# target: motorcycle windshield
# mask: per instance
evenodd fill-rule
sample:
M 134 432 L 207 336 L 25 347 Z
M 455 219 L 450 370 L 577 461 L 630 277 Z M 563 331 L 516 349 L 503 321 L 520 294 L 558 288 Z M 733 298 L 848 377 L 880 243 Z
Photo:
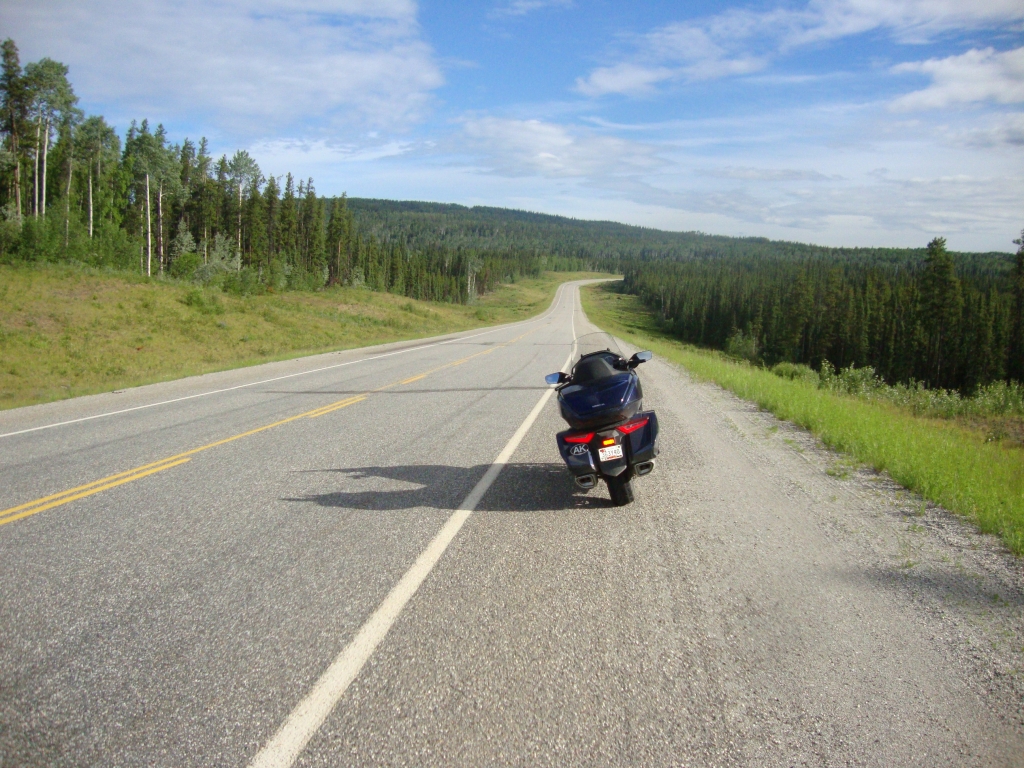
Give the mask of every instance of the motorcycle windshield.
M 622 354 L 617 344 L 612 336 L 605 332 L 596 332 L 579 336 L 576 340 L 576 351 L 572 364 L 574 368 L 584 356 L 597 352 L 609 352 L 615 356 L 621 358 Z

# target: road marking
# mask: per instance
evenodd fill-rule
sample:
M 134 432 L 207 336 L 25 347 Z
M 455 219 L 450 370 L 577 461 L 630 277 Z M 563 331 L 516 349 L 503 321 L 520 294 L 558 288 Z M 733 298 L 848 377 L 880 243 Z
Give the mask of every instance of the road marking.
M 400 385 L 404 385 L 409 384 L 424 378 L 429 374 L 421 374 L 404 380 L 398 383 Z
M 87 489 L 77 493 L 73 493 L 76 489 L 5 510 L 0 511 L 0 526 L 19 520 L 38 513 L 142 478 L 188 462 L 191 458 L 182 458 L 175 461 L 166 460 L 162 462 L 157 462 L 158 466 L 148 465 L 80 487 Z M 55 499 L 46 503 L 48 499 Z
M 315 418 L 366 400 L 369 394 L 363 393 L 348 398 L 216 441 L 152 463 L 116 474 L 84 485 L 0 511 L 0 526 L 29 516 L 94 494 L 186 462 L 192 455 L 304 418 Z M 468 361 L 474 358 L 491 352 L 495 349 L 509 346 L 535 331 L 529 331 L 508 341 L 483 351 L 474 353 L 462 359 L 436 367 L 412 379 L 423 378 L 433 373 Z M 373 392 L 378 392 L 410 381 L 388 383 Z M 127 479 L 109 482 L 130 475 Z M 19 510 L 27 510 L 18 514 Z
M 254 758 L 250 768 L 289 768 L 322 725 L 389 631 L 406 605 L 430 573 L 508 461 L 539 415 L 555 390 L 548 389 L 467 497 L 361 628 L 316 682 L 311 690 L 295 707 L 271 739 Z M 573 321 L 573 348 L 562 370 L 570 363 L 575 350 L 575 334 Z
M 521 324 L 538 323 L 548 318 L 557 310 L 565 284 L 561 284 L 558 289 L 550 309 L 540 317 L 493 328 L 470 335 L 382 354 L 347 362 L 224 388 L 118 410 L 0 434 L 0 439 L 122 414 L 155 407 L 237 390 L 362 363 L 466 340 L 514 327 Z
M 327 405 L 306 414 L 308 418 L 315 418 L 338 410 L 357 403 L 367 399 L 368 395 L 362 394 L 345 399 L 332 404 Z

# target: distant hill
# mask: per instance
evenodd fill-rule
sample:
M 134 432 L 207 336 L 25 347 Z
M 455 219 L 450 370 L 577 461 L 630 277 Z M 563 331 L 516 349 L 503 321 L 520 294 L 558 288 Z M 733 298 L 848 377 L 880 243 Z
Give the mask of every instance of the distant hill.
M 925 241 L 920 248 L 838 248 L 756 237 L 732 237 L 695 232 L 674 232 L 607 221 L 587 220 L 502 208 L 413 201 L 348 198 L 348 206 L 360 231 L 384 241 L 403 240 L 412 250 L 432 247 L 495 250 L 514 248 L 583 259 L 605 269 L 617 270 L 630 261 L 711 259 L 724 257 L 750 262 L 751 267 L 766 260 L 837 260 L 848 264 L 867 264 L 883 268 L 913 268 L 925 258 Z M 976 276 L 1005 276 L 1010 264 L 1007 253 L 953 253 L 960 272 Z

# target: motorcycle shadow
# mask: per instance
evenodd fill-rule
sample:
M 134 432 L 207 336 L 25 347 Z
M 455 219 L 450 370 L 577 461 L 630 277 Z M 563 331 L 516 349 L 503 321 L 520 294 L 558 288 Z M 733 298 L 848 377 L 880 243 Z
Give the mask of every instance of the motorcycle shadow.
M 352 488 L 285 500 L 314 503 L 329 508 L 392 511 L 417 508 L 455 509 L 463 501 L 491 465 L 459 467 L 439 465 L 400 465 L 324 470 L 319 471 L 338 473 L 343 479 L 342 487 Z M 476 507 L 476 511 L 505 512 L 531 512 L 605 508 L 613 506 L 603 485 L 586 493 L 576 488 L 570 476 L 561 464 L 507 464 Z

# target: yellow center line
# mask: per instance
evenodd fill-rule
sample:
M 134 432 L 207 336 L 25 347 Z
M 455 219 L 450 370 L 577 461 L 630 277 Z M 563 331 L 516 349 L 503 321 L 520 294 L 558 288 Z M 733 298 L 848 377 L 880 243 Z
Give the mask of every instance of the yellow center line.
M 368 395 L 361 395 L 349 398 L 319 409 L 306 415 L 309 418 L 315 418 L 335 411 L 357 403 L 367 399 Z
M 426 378 L 429 374 L 424 373 L 404 380 L 399 382 L 399 385 L 404 385 L 409 384 L 422 379 Z
M 189 462 L 189 457 L 172 462 L 162 463 L 158 466 L 153 467 L 92 488 L 79 493 L 35 506 L 39 501 L 0 512 L 0 526 L 38 513 L 100 492 L 171 468 Z M 17 508 L 24 511 L 16 512 Z
M 144 465 L 98 480 L 55 494 L 38 499 L 1 511 L 0 518 L 12 513 L 57 499 L 71 495 L 128 475 L 132 475 L 140 471 L 166 463 L 170 459 L 164 459 L 159 461 Z
M 304 418 L 315 418 L 366 400 L 370 393 L 363 393 L 213 442 L 189 450 L 172 456 L 131 469 L 61 492 L 37 499 L 0 511 L 0 526 L 127 483 L 188 462 L 193 455 Z M 423 373 L 400 381 L 390 383 L 371 391 L 374 393 L 420 380 L 436 372 L 457 366 L 475 358 L 513 344 L 536 330 L 534 329 L 503 343 L 429 370 Z

